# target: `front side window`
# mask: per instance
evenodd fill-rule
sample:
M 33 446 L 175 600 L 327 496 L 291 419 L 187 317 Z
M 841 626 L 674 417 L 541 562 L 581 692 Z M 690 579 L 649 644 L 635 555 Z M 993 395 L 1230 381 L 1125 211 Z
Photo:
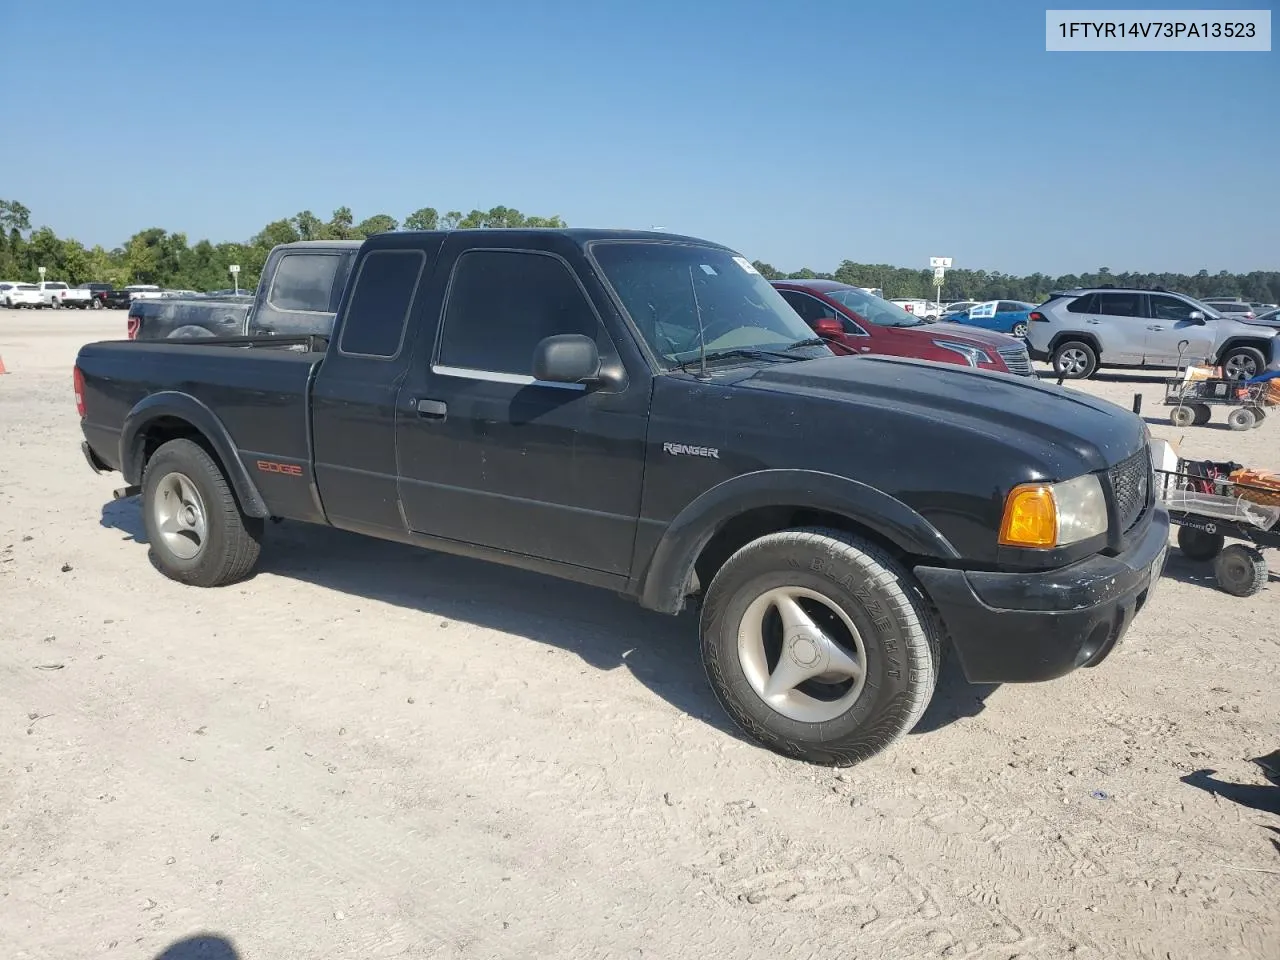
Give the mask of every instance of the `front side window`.
M 532 377 L 534 351 L 541 340 L 554 335 L 581 334 L 601 343 L 599 319 L 566 265 L 556 257 L 528 252 L 477 250 L 464 253 L 457 261 L 450 285 L 437 363 L 444 366 Z
M 1186 321 L 1190 320 L 1190 315 L 1196 308 L 1184 301 L 1165 295 L 1152 294 L 1149 299 L 1152 318 L 1173 322 Z
M 332 290 L 339 260 L 338 256 L 300 253 L 282 255 L 276 269 L 268 299 L 273 308 L 280 311 L 305 312 L 328 312 Z
M 814 334 L 780 294 L 749 262 L 727 250 L 693 244 L 635 241 L 600 241 L 591 245 L 591 254 L 663 369 L 671 370 L 697 358 L 703 345 L 708 354 L 719 351 L 783 351 L 814 339 Z M 825 346 L 808 346 L 817 355 L 830 354 Z

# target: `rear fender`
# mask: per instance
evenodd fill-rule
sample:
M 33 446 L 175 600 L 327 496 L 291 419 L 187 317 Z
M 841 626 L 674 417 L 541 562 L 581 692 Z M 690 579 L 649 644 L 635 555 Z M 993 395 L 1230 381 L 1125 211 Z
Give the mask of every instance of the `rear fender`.
M 808 470 L 765 470 L 737 476 L 708 490 L 683 509 L 669 525 L 652 556 L 638 590 L 641 606 L 672 614 L 681 608 L 695 563 L 705 547 L 730 520 L 755 509 L 784 506 L 839 515 L 875 533 L 911 557 L 947 561 L 960 558 L 956 550 L 937 529 L 905 503 L 869 485 L 837 475 Z
M 145 465 L 145 453 L 148 430 L 163 418 L 177 419 L 190 425 L 205 439 L 216 454 L 244 512 L 248 516 L 265 518 L 270 514 L 265 502 L 238 455 L 232 439 L 219 419 L 209 408 L 190 395 L 177 392 L 160 392 L 146 397 L 129 412 L 121 432 L 120 453 L 121 472 L 129 484 L 140 486 Z

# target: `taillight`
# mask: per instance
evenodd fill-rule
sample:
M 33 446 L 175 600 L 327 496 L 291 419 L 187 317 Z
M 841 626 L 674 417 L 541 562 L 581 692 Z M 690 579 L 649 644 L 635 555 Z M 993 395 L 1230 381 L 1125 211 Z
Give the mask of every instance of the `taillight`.
M 1032 311 L 1029 315 L 1029 320 L 1040 322 L 1048 322 L 1048 319 L 1045 315 L 1038 311 Z
M 82 372 L 77 365 L 73 371 L 73 381 L 76 405 L 78 415 L 83 419 L 86 415 L 86 411 L 84 399 L 84 380 Z
M 132 316 L 127 317 L 127 336 L 129 340 L 135 340 L 139 331 L 140 325 L 140 318 Z

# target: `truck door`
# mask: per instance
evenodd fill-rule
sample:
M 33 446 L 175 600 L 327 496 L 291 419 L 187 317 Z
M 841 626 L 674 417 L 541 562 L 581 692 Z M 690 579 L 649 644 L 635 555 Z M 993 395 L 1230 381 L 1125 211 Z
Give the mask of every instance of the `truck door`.
M 582 275 L 546 239 L 546 249 L 498 249 L 462 243 L 442 257 L 437 286 L 448 286 L 436 344 L 421 344 L 396 409 L 400 499 L 411 531 L 616 575 L 628 575 L 640 509 L 650 383 L 647 367 L 639 377 L 633 360 L 625 384 L 617 389 L 585 389 L 580 385 L 539 382 L 531 375 L 535 344 L 554 334 L 579 333 L 594 337 L 605 360 L 624 361 L 579 275 L 590 279 L 613 324 L 620 322 L 575 246 Z
M 315 479 L 327 518 L 335 526 L 379 536 L 402 535 L 405 528 L 398 504 L 395 425 L 397 392 L 412 362 L 415 341 L 428 307 L 420 293 L 427 285 L 443 238 L 427 236 L 410 248 L 369 249 L 356 264 L 351 290 L 311 393 L 311 414 Z M 427 336 L 435 328 L 428 323 Z

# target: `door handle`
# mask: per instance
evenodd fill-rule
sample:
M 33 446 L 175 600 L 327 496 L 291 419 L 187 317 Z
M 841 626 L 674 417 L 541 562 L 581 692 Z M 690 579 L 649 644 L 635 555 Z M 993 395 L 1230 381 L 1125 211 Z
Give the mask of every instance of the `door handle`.
M 1092 318 L 1086 319 L 1086 323 L 1096 325 L 1100 323 L 1099 320 Z
M 416 409 L 419 417 L 426 419 L 437 420 L 445 420 L 447 416 L 447 404 L 441 401 L 423 399 L 416 402 Z
M 1165 328 L 1161 326 L 1155 325 L 1150 325 L 1146 328 L 1151 331 L 1163 331 Z

